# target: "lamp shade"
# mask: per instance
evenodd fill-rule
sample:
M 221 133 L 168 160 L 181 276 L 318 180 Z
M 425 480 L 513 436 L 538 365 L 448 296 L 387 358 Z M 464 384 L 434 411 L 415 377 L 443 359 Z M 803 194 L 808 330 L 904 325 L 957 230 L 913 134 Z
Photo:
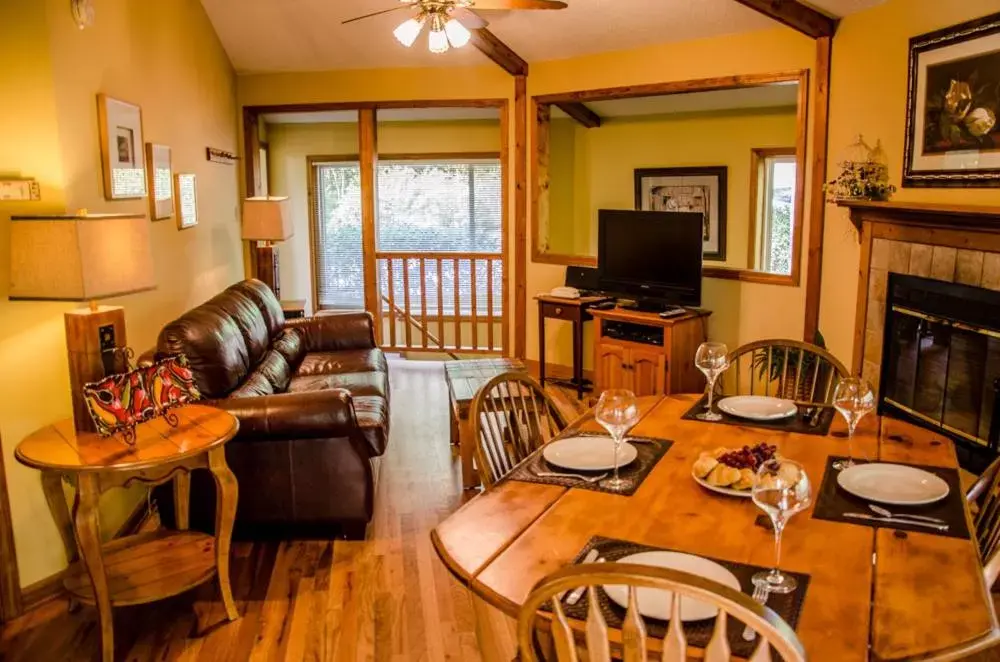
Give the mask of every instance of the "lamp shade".
M 150 223 L 144 215 L 124 214 L 100 215 L 30 216 L 12 216 L 11 221 L 11 275 L 9 299 L 86 301 L 113 297 L 155 289 L 155 275 L 150 242 Z
M 283 241 L 293 236 L 294 232 L 290 216 L 287 209 L 287 197 L 253 197 L 244 200 L 242 219 L 242 236 L 243 240 L 260 241 Z

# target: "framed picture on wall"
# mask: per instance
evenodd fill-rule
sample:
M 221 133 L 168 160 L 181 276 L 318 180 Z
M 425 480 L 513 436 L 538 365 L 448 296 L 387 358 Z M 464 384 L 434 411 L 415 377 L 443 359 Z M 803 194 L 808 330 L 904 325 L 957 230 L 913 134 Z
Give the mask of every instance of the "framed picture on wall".
M 150 218 L 154 221 L 172 218 L 174 212 L 173 189 L 173 179 L 171 167 L 171 152 L 170 147 L 151 143 L 146 143 L 147 175 L 150 206 Z
M 697 212 L 703 214 L 704 220 L 703 243 L 703 259 L 713 261 L 726 261 L 727 187 L 727 166 L 714 166 L 707 167 L 647 168 L 635 170 L 635 205 L 637 210 L 648 211 L 664 211 Z
M 905 140 L 903 187 L 1000 187 L 1000 35 L 1000 13 L 910 39 L 908 103 Z
M 177 221 L 179 229 L 187 229 L 197 225 L 197 206 L 196 175 L 189 173 L 180 173 L 175 176 L 175 195 L 177 210 Z
M 141 111 L 139 106 L 99 94 L 98 99 L 98 114 L 105 197 L 109 200 L 118 200 L 142 198 L 146 195 L 146 180 Z

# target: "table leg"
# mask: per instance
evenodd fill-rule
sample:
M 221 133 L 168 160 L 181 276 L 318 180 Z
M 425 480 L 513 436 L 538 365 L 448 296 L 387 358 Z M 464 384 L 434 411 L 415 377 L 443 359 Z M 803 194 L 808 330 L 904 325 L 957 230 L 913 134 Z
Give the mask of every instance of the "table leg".
M 72 522 L 65 494 L 62 485 L 63 481 L 60 473 L 49 471 L 41 471 L 42 486 L 49 509 L 59 531 L 64 547 L 68 563 L 74 563 L 77 559 L 77 546 L 74 534 Z
M 216 484 L 216 564 L 221 596 L 228 620 L 232 621 L 239 618 L 232 593 L 229 568 L 230 560 L 230 546 L 238 499 L 238 484 L 226 461 L 224 447 L 217 447 L 208 452 L 209 467 Z
M 582 400 L 584 391 L 582 358 L 582 331 L 583 327 L 582 322 L 575 320 L 572 322 L 573 348 L 573 369 L 574 379 L 577 385 L 578 400 Z
M 546 357 L 545 354 L 545 319 L 540 306 L 538 315 L 539 325 L 538 333 L 539 341 L 539 383 L 544 386 L 545 380 Z
M 99 619 L 102 655 L 102 662 L 114 662 L 114 645 L 113 622 L 110 598 L 102 552 L 102 544 L 99 517 L 99 506 L 100 488 L 97 474 L 87 472 L 79 475 L 77 493 L 73 510 L 73 520 L 80 556 L 90 578 Z
M 462 481 L 464 489 L 472 489 L 476 487 L 480 484 L 479 478 L 474 466 L 474 448 L 475 440 L 473 436 L 473 427 L 468 416 L 460 419 L 458 423 L 459 427 L 459 434 L 461 465 Z
M 174 477 L 174 493 L 175 521 L 176 528 L 181 531 L 188 530 L 189 526 L 190 500 L 190 473 L 186 471 L 181 471 Z

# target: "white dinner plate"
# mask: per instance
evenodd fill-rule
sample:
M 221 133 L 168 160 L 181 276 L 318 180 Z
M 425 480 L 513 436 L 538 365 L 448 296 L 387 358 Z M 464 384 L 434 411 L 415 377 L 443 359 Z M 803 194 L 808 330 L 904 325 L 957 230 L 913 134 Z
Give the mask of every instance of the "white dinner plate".
M 739 581 L 728 569 L 713 561 L 697 556 L 678 552 L 658 551 L 649 551 L 635 554 L 619 559 L 617 563 L 629 563 L 683 571 L 720 583 L 737 591 L 742 590 Z M 661 589 L 639 588 L 637 592 L 637 602 L 640 613 L 644 616 L 661 620 L 669 620 L 671 609 L 673 593 Z M 719 611 L 718 607 L 685 596 L 681 601 L 681 620 L 685 622 L 703 620 L 715 617 Z M 628 597 L 628 587 L 623 585 L 607 585 L 603 587 L 611 600 L 620 606 L 627 609 Z
M 700 485 L 706 489 L 724 495 L 750 499 L 752 496 L 752 489 L 740 490 L 728 487 L 718 486 L 712 485 L 702 478 L 700 478 L 694 474 L 694 470 L 692 468 L 692 478 Z
M 717 405 L 718 409 L 730 415 L 746 419 L 761 421 L 779 420 L 793 416 L 799 411 L 793 401 L 774 397 L 754 395 L 744 395 L 727 397 L 719 401 Z
M 894 505 L 919 505 L 933 503 L 945 498 L 949 494 L 950 488 L 946 481 L 932 473 L 909 466 L 885 463 L 867 463 L 855 465 L 840 472 L 837 478 L 838 484 L 849 493 L 870 501 Z
M 614 441 L 609 437 L 588 435 L 563 438 L 546 444 L 543 450 L 543 457 L 549 463 L 560 468 L 578 471 L 606 471 L 614 468 Z M 629 443 L 624 441 L 619 450 L 619 467 L 623 467 L 636 459 L 638 451 Z

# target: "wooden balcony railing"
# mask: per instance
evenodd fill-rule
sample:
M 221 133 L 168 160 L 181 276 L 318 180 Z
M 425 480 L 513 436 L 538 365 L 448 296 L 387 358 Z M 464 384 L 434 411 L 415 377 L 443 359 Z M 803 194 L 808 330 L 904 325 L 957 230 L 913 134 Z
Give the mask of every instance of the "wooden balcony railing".
M 376 315 L 383 348 L 391 351 L 408 350 L 469 354 L 502 352 L 507 332 L 503 262 L 501 253 L 404 252 L 378 251 L 375 255 L 379 306 Z

